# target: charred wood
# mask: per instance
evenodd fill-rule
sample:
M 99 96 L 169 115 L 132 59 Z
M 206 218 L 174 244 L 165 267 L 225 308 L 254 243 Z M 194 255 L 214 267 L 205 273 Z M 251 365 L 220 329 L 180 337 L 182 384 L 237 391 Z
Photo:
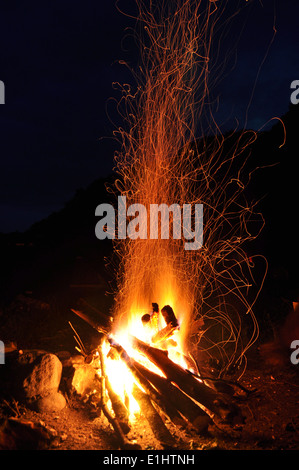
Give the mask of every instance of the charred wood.
M 152 343 L 161 343 L 166 340 L 172 336 L 175 330 L 177 330 L 177 327 L 174 327 L 170 324 L 167 325 L 167 326 L 157 332 L 151 339 Z
M 210 416 L 191 399 L 178 388 L 166 379 L 158 375 L 136 362 L 134 364 L 136 369 L 146 377 L 161 394 L 162 396 L 167 397 L 167 399 L 178 411 L 183 417 L 187 419 L 194 429 L 199 433 L 206 431 L 211 420 Z
M 173 310 L 171 306 L 167 305 L 162 308 L 161 312 L 165 321 L 167 325 L 170 325 L 175 328 L 176 327 L 178 327 L 178 322 Z
M 124 361 L 132 373 L 136 381 L 146 392 L 159 408 L 175 425 L 180 426 L 184 426 L 185 424 L 184 420 L 178 412 L 177 408 L 167 399 L 160 393 L 154 387 L 137 367 L 138 363 L 128 356 L 125 350 L 119 345 L 114 344 L 114 346 L 117 350 L 121 359 Z
M 129 414 L 127 409 L 120 397 L 112 388 L 108 378 L 106 376 L 105 383 L 106 389 L 108 393 L 109 398 L 111 402 L 113 410 L 117 419 L 118 419 L 119 423 L 124 434 L 128 434 L 131 430 L 129 424 Z
M 167 352 L 152 347 L 134 337 L 133 339 L 133 346 L 150 360 L 164 373 L 168 380 L 177 385 L 181 390 L 200 404 L 212 413 L 225 420 L 231 422 L 236 418 L 240 419 L 240 412 L 236 405 L 226 400 L 226 398 L 201 382 L 180 366 L 169 359 Z
M 119 441 L 120 447 L 125 450 L 139 450 L 142 448 L 138 444 L 130 441 L 126 436 L 117 417 L 112 415 L 109 410 L 107 406 L 106 393 L 106 383 L 107 377 L 105 368 L 105 364 L 101 346 L 100 348 L 100 360 L 101 368 L 102 398 L 101 409 L 104 415 L 108 421 L 111 425 L 115 433 L 115 434 Z
M 98 333 L 106 335 L 108 334 L 108 330 L 107 328 L 102 326 L 99 324 L 87 314 L 81 311 L 73 309 L 70 310 L 83 320 L 96 330 Z
M 125 450 L 139 450 L 142 448 L 136 443 L 134 443 L 129 440 L 125 435 L 117 418 L 113 417 L 109 410 L 108 410 L 106 402 L 102 404 L 102 409 L 103 413 L 113 428 L 116 435 L 120 443 L 120 447 Z
M 133 395 L 140 407 L 142 413 L 148 422 L 155 436 L 164 448 L 172 448 L 176 447 L 176 442 L 174 438 L 166 426 L 163 420 L 153 405 L 150 398 L 146 393 L 142 392 L 138 386 L 134 384 L 133 389 Z

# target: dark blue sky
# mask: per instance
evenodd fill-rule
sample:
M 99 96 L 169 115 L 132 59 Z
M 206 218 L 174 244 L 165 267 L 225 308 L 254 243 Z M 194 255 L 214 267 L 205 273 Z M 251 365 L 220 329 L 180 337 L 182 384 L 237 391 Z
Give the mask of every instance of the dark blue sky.
M 113 81 L 125 81 L 130 78 L 125 69 L 116 62 L 121 59 L 128 60 L 133 66 L 138 55 L 132 40 L 124 40 L 126 27 L 131 27 L 135 24 L 117 11 L 114 0 L 58 1 L 11 0 L 0 4 L 0 78 L 5 84 L 5 105 L 0 105 L 0 149 L 1 161 L 0 184 L 0 232 L 23 231 L 35 222 L 62 208 L 78 189 L 111 172 L 115 145 L 110 139 L 100 139 L 110 137 L 114 128 L 107 115 L 107 105 L 113 117 L 113 106 L 109 102 L 110 97 L 120 98 L 111 86 Z M 230 23 L 222 42 L 223 58 L 227 53 L 226 73 L 211 92 L 215 98 L 219 95 L 219 108 L 216 117 L 224 130 L 234 127 L 237 120 L 248 127 L 258 129 L 274 117 L 283 115 L 288 109 L 290 101 L 290 83 L 299 78 L 299 35 L 298 30 L 299 0 L 253 0 L 246 2 L 232 0 L 231 5 L 245 3 L 244 11 Z M 120 4 L 127 8 L 133 0 L 122 0 Z M 245 122 L 246 112 L 255 85 L 255 91 Z M 273 34 L 274 20 L 277 32 L 267 54 Z

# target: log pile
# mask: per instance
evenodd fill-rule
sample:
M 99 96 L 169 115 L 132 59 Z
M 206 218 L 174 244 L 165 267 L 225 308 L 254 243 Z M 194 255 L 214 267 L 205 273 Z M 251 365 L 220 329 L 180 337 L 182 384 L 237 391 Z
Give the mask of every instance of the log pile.
M 142 355 L 160 371 L 161 375 L 157 374 L 128 355 L 127 351 L 110 336 L 109 332 L 99 327 L 85 315 L 80 312 L 80 317 L 86 321 L 101 334 L 101 343 L 99 347 L 100 363 L 99 379 L 101 383 L 102 393 L 101 410 L 114 430 L 119 442 L 120 448 L 127 449 L 139 449 L 138 444 L 129 440 L 127 436 L 131 429 L 127 407 L 115 390 L 112 389 L 106 369 L 102 344 L 107 340 L 110 344 L 110 350 L 109 355 L 122 360 L 133 375 L 134 379 L 133 396 L 138 403 L 142 414 L 147 421 L 155 436 L 159 441 L 163 448 L 177 448 L 177 443 L 167 426 L 167 421 L 182 430 L 191 430 L 199 434 L 205 434 L 210 424 L 217 419 L 227 424 L 233 425 L 243 421 L 242 413 L 239 408 L 233 401 L 230 393 L 219 392 L 216 388 L 210 386 L 198 376 L 177 364 L 170 359 L 166 350 L 152 346 L 135 337 L 130 338 L 134 349 Z M 170 313 L 170 321 L 166 332 L 161 333 L 162 342 L 169 335 L 170 330 L 177 327 L 175 319 Z M 109 399 L 111 406 L 106 405 Z

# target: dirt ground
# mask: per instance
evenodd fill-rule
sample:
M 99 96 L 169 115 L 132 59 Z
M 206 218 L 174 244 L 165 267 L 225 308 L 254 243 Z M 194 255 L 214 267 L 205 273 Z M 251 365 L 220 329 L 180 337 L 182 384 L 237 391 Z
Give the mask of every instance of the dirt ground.
M 164 420 L 175 441 L 174 449 L 187 451 L 206 450 L 299 450 L 299 365 L 292 365 L 289 355 L 282 356 L 279 351 L 263 347 L 263 343 L 259 343 L 249 351 L 247 368 L 240 382 L 250 393 L 239 392 L 237 388 L 234 398 L 241 410 L 245 420 L 242 424 L 228 425 L 218 420 L 210 425 L 206 434 L 200 435 L 191 430 L 180 429 L 165 419 Z M 99 450 L 112 451 L 120 449 L 120 445 L 113 429 L 101 411 L 90 403 L 86 403 L 79 397 L 65 395 L 68 404 L 60 412 L 46 413 L 38 413 L 17 402 L 0 401 L 0 442 L 5 420 L 13 418 L 19 422 L 30 423 L 32 427 L 40 427 L 48 433 L 48 437 L 41 447 L 47 450 Z M 54 352 L 63 349 L 74 353 L 75 344 L 73 333 L 63 316 L 58 316 L 62 319 L 60 326 L 52 311 L 44 308 L 44 324 L 37 323 L 33 314 L 26 316 L 26 328 L 20 323 L 20 317 L 15 314 L 8 317 L 7 330 L 13 332 L 18 344 L 23 346 L 26 337 L 27 347 L 38 348 Z M 137 443 L 142 450 L 164 450 L 163 446 L 157 439 L 144 417 L 140 414 L 131 426 L 131 430 L 127 436 L 132 443 Z M 99 338 L 93 336 L 93 330 L 89 328 L 86 332 L 81 328 L 82 324 L 78 323 L 78 331 L 89 345 Z M 18 433 L 14 436 L 16 449 L 21 450 L 24 446 L 24 442 L 18 440 Z M 42 306 L 38 305 L 38 316 Z M 33 448 L 41 448 L 37 445 L 33 443 Z M 30 332 L 35 332 L 30 340 Z M 28 318 L 33 319 L 30 324 Z
M 247 394 L 241 394 L 238 403 L 245 418 L 244 423 L 233 426 L 218 422 L 209 426 L 208 432 L 203 435 L 177 428 L 171 422 L 166 421 L 167 426 L 175 438 L 177 450 L 299 450 L 299 411 L 298 407 L 299 389 L 299 366 L 288 365 L 282 368 L 265 365 L 258 355 L 250 362 L 241 382 L 251 392 Z M 118 450 L 120 446 L 113 430 L 104 415 L 78 398 L 74 397 L 67 401 L 67 406 L 58 413 L 38 413 L 28 409 L 18 403 L 1 403 L 1 417 L 16 417 L 20 420 L 40 425 L 50 431 L 51 439 L 43 448 L 54 450 Z M 140 415 L 132 425 L 131 430 L 127 437 L 134 443 L 138 443 L 142 450 L 160 450 L 164 448 L 155 437 L 145 419 Z

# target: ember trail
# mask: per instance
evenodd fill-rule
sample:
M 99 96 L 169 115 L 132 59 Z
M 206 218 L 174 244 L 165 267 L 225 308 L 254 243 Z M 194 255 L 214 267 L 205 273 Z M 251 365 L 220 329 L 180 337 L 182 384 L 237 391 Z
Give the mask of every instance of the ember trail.
M 223 138 L 213 118 L 209 104 L 209 85 L 213 70 L 212 49 L 214 29 L 219 26 L 225 3 L 188 0 L 174 2 L 136 2 L 138 13 L 136 18 L 141 62 L 137 71 L 132 71 L 136 84 L 120 86 L 122 95 L 118 108 L 125 124 L 114 132 L 121 149 L 114 155 L 118 177 L 112 189 L 121 203 L 118 214 L 121 224 L 115 227 L 114 250 L 118 257 L 117 282 L 113 312 L 113 331 L 125 336 L 131 334 L 153 302 L 173 307 L 180 324 L 179 348 L 199 359 L 204 350 L 222 362 L 224 371 L 236 363 L 242 372 L 246 364 L 246 351 L 258 337 L 258 327 L 252 308 L 253 302 L 248 301 L 248 292 L 253 282 L 254 255 L 250 262 L 242 246 L 256 238 L 264 221 L 251 225 L 252 220 L 257 220 L 253 205 L 244 199 L 244 190 L 248 181 L 241 178 L 240 166 L 246 162 L 246 148 L 256 137 L 254 133 L 248 132 L 229 144 L 229 152 L 223 150 L 228 139 Z M 183 239 L 175 236 L 176 218 L 172 212 L 173 233 L 166 240 L 150 238 L 148 220 L 140 215 L 132 220 L 128 231 L 133 237 L 125 237 L 124 202 L 135 211 L 136 206 L 149 216 L 151 207 L 170 206 L 175 202 L 180 207 L 205 207 L 205 221 L 201 235 L 195 231 L 195 241 L 200 241 L 200 249 L 185 250 Z M 210 140 L 200 130 L 201 118 L 210 114 L 211 128 L 216 130 L 217 138 Z M 98 234 L 104 237 L 105 220 L 99 221 Z M 246 338 L 242 331 L 246 327 Z M 111 237 L 114 232 L 112 223 Z
M 97 231 L 100 237 L 112 237 L 116 263 L 113 308 L 109 310 L 103 295 L 107 285 L 104 272 L 90 285 L 89 271 L 80 260 L 88 259 L 99 266 L 102 258 L 88 245 L 89 219 L 81 212 L 83 227 L 75 235 L 66 222 L 76 220 L 77 210 L 102 190 L 102 180 L 50 220 L 27 232 L 19 252 L 19 235 L 1 239 L 8 258 L 13 253 L 20 257 L 23 282 L 12 276 L 14 261 L 6 273 L 14 282 L 13 291 L 25 290 L 0 316 L 5 334 L 0 342 L 1 397 L 0 448 L 62 448 L 154 449 L 163 451 L 158 457 L 149 457 L 151 464 L 188 463 L 196 450 L 230 448 L 295 448 L 297 412 L 295 374 L 278 370 L 279 380 L 263 370 L 262 354 L 274 353 L 273 343 L 267 344 L 243 382 L 247 352 L 257 338 L 259 331 L 253 308 L 260 286 L 254 279 L 256 257 L 248 247 L 259 234 L 263 221 L 255 212 L 255 204 L 247 201 L 244 192 L 251 177 L 246 161 L 256 137 L 254 132 L 233 132 L 222 137 L 210 108 L 210 88 L 213 69 L 214 32 L 220 30 L 222 8 L 231 1 L 185 0 L 138 0 L 136 18 L 142 63 L 133 74 L 137 84 L 123 86 L 119 109 L 123 113 L 124 125 L 115 132 L 121 146 L 114 158 L 118 174 L 112 188 L 123 211 L 115 222 L 115 209 L 99 207 Z M 298 302 L 294 302 L 293 309 L 274 346 L 287 346 L 287 363 L 298 363 Z M 85 344 L 71 323 L 78 354 L 72 355 L 68 350 L 69 327 L 65 327 L 64 311 L 70 308 L 70 297 L 77 310 L 71 310 L 97 331 L 85 327 L 82 333 L 89 338 Z M 150 237 L 151 222 L 144 215 L 164 206 L 166 218 L 161 217 L 163 237 Z M 256 152 L 274 152 L 280 137 L 276 128 L 262 135 Z M 297 110 L 284 118 L 296 142 Z M 135 466 L 136 457 L 119 457 L 111 453 L 111 463 Z M 188 224 L 194 248 L 199 241 L 200 249 L 184 249 Z M 185 449 L 184 460 L 170 461 L 177 449 Z M 207 135 L 202 130 L 203 115 L 212 121 Z M 203 205 L 205 222 L 200 233 L 196 229 Z M 101 244 L 103 256 L 111 255 L 110 242 Z M 275 295 L 266 310 L 271 327 L 271 309 L 279 296 Z M 65 237 L 52 237 L 58 226 L 65 229 Z M 85 284 L 73 283 L 72 267 Z M 61 272 L 57 270 L 56 262 L 61 259 L 65 264 Z M 53 295 L 52 307 L 41 299 Z M 23 420 L 23 403 L 32 409 L 25 410 L 28 419 Z M 30 277 L 38 298 L 32 297 Z M 39 419 L 41 411 L 51 428 Z M 198 208 L 190 218 L 187 208 Z M 259 279 L 264 275 L 258 264 Z M 23 341 L 21 350 L 15 339 Z M 157 234 L 157 222 L 152 227 Z
M 101 385 L 102 410 L 118 436 L 123 448 L 135 449 L 139 445 L 127 438 L 130 428 L 142 413 L 162 447 L 175 447 L 179 445 L 165 423 L 165 418 L 178 427 L 204 433 L 212 421 L 222 420 L 229 424 L 242 422 L 242 413 L 230 394 L 222 393 L 213 377 L 203 377 L 199 363 L 208 356 L 216 358 L 221 364 L 218 380 L 234 365 L 240 377 L 246 368 L 246 352 L 258 337 L 258 326 L 247 295 L 253 281 L 252 265 L 242 247 L 258 235 L 259 230 L 252 233 L 251 218 L 255 220 L 254 205 L 247 202 L 242 194 L 246 184 L 236 160 L 244 167 L 246 147 L 255 140 L 255 133 L 245 133 L 230 145 L 230 151 L 223 152 L 226 141 L 220 134 L 209 108 L 209 80 L 212 74 L 212 42 L 214 30 L 221 18 L 222 9 L 216 2 L 187 0 L 172 2 L 145 2 L 137 0 L 137 23 L 141 62 L 137 72 L 132 72 L 137 86 L 120 85 L 122 97 L 118 106 L 125 125 L 114 132 L 121 149 L 114 155 L 118 177 L 112 189 L 118 198 L 119 208 L 117 228 L 114 208 L 100 205 L 95 213 L 102 218 L 95 227 L 98 238 L 112 238 L 118 259 L 117 284 L 112 314 L 113 322 L 108 329 L 98 328 L 103 340 L 93 355 L 98 365 L 98 375 Z M 201 249 L 184 249 L 184 242 L 177 230 L 175 209 L 191 207 L 200 208 L 205 205 L 205 223 L 200 233 L 196 231 L 202 221 L 201 212 L 195 212 L 194 242 L 200 242 Z M 147 219 L 153 208 L 167 208 L 168 223 L 172 215 L 172 234 L 167 223 L 165 237 L 148 237 L 149 228 L 157 231 L 158 222 L 151 226 Z M 211 129 L 216 127 L 217 138 L 207 139 L 199 132 L 202 114 L 210 115 Z M 185 239 L 192 235 L 190 213 L 189 220 L 184 219 Z M 136 211 L 140 214 L 126 226 L 126 216 L 136 216 Z M 186 222 L 190 231 L 186 237 Z M 243 336 L 244 323 L 247 331 Z

